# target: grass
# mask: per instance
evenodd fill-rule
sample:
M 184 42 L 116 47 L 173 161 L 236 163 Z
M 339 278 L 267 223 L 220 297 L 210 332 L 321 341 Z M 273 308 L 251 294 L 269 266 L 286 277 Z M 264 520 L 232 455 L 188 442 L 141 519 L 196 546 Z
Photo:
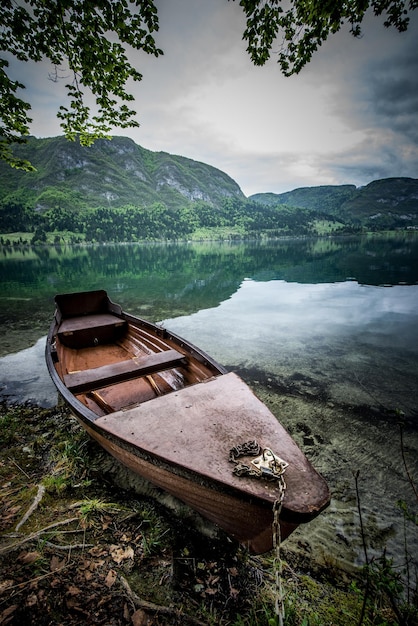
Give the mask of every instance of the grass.
M 76 504 L 79 511 L 80 519 L 83 528 L 91 527 L 101 523 L 103 523 L 103 517 L 110 513 L 118 513 L 126 508 L 117 503 L 109 502 L 99 498 L 88 498 Z
M 0 404 L 0 493 L 2 505 L 2 545 L 10 548 L 4 554 L 0 545 L 0 587 L 3 591 L 0 618 L 7 619 L 3 611 L 12 611 L 19 623 L 42 624 L 48 615 L 49 625 L 64 623 L 70 625 L 87 623 L 106 599 L 106 590 L 112 590 L 101 614 L 102 623 L 116 623 L 123 611 L 132 618 L 132 597 L 124 608 L 114 599 L 125 597 L 121 581 L 126 578 L 136 598 L 163 606 L 167 616 L 161 613 L 155 625 L 187 624 L 186 615 L 207 626 L 270 626 L 278 623 L 274 611 L 275 593 L 272 554 L 254 557 L 225 538 L 208 539 L 173 514 L 169 515 L 156 502 L 113 487 L 111 474 L 104 475 L 97 460 L 102 454 L 64 409 L 45 410 L 27 406 L 8 407 Z M 304 564 L 284 543 L 282 549 L 285 614 L 283 626 L 412 626 L 418 623 L 418 604 L 415 573 L 411 568 L 408 582 L 385 556 L 368 561 L 367 566 L 350 575 L 329 564 L 317 563 L 314 555 Z M 417 524 L 416 514 L 400 505 L 400 515 L 405 515 L 405 523 Z M 15 527 L 38 497 L 39 503 L 15 535 Z M 40 498 L 39 486 L 45 487 L 45 494 Z M 15 594 L 17 588 L 21 589 L 18 603 Z M 68 612 L 68 606 L 76 606 L 77 610 Z
M 340 222 L 328 221 L 330 220 L 314 220 L 313 225 L 314 232 L 319 236 L 329 235 L 334 234 L 340 230 L 345 228 L 347 226 Z

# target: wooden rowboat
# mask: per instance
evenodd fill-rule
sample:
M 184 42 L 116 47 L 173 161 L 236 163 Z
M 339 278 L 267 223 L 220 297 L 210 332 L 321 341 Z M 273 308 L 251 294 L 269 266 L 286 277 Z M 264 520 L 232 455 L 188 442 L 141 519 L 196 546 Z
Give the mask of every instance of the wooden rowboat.
M 283 499 L 279 518 L 281 539 L 285 539 L 295 528 L 317 516 L 330 503 L 328 487 L 277 419 L 236 374 L 229 372 L 201 350 L 162 327 L 126 313 L 109 299 L 105 290 L 55 296 L 56 310 L 47 338 L 46 359 L 49 372 L 58 391 L 86 431 L 107 451 L 131 470 L 185 503 L 256 553 L 266 552 L 273 547 L 273 508 Z

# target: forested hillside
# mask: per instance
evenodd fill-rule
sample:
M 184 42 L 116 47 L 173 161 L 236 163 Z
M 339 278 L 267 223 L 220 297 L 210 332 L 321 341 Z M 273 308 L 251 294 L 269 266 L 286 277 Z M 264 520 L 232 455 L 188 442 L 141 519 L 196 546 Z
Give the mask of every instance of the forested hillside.
M 57 206 L 71 210 L 80 210 L 102 206 L 117 208 L 130 204 L 136 206 L 148 206 L 156 202 L 162 202 L 171 208 L 180 208 L 186 203 L 201 200 L 217 206 L 222 199 L 230 197 L 244 198 L 244 194 L 235 181 L 223 172 L 211 166 L 180 156 L 147 150 L 125 137 L 115 137 L 111 140 L 98 140 L 92 147 L 83 147 L 77 142 L 69 142 L 63 137 L 39 139 L 30 137 L 27 144 L 17 145 L 13 150 L 19 157 L 29 160 L 38 170 L 32 173 L 12 169 L 6 164 L 0 162 L 0 199 L 4 200 L 11 197 L 19 201 L 27 201 L 38 210 L 46 210 Z
M 169 208 L 161 203 L 155 203 L 149 207 L 137 207 L 130 205 L 116 209 L 102 207 L 93 209 L 80 213 L 60 208 L 55 208 L 41 213 L 17 204 L 12 208 L 9 202 L 7 209 L 0 209 L 0 233 L 5 233 L 0 238 L 0 243 L 11 244 L 9 233 L 22 233 L 18 239 L 12 239 L 16 243 L 109 242 L 204 239 L 237 239 L 299 235 L 321 235 L 321 229 L 326 228 L 328 232 L 350 228 L 331 218 L 327 220 L 315 212 L 304 209 L 281 207 L 265 207 L 251 201 L 228 198 L 217 208 L 203 202 L 194 203 L 177 210 Z
M 216 168 L 184 157 L 146 150 L 128 138 L 115 137 L 110 141 L 101 140 L 88 148 L 60 137 L 43 139 L 30 138 L 27 144 L 15 146 L 20 157 L 30 160 L 36 168 L 37 172 L 21 172 L 0 162 L 0 232 L 3 244 L 17 241 L 10 235 L 17 232 L 19 243 L 36 243 L 175 240 L 217 238 L 223 239 L 318 235 L 398 228 L 418 228 L 418 179 L 396 178 L 375 181 L 362 188 L 349 185 L 301 188 L 283 194 L 259 193 L 247 199 L 236 182 Z
M 252 195 L 251 199 L 263 205 L 272 206 L 283 203 L 291 206 L 309 209 L 335 216 L 344 222 L 348 220 L 356 224 L 360 224 L 373 230 L 388 228 L 396 228 L 408 226 L 418 228 L 418 179 L 406 178 L 390 178 L 374 181 L 363 187 L 357 188 L 353 185 L 306 187 L 281 194 L 263 193 Z

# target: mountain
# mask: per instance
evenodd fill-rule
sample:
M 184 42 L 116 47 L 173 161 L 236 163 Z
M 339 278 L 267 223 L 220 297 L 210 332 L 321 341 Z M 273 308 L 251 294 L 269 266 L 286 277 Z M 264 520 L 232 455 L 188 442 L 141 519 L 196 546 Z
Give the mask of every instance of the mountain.
M 15 154 L 30 161 L 38 169 L 34 174 L 11 169 L 8 165 L 0 162 L 0 200 L 11 194 L 16 198 L 27 200 L 39 210 L 58 206 L 69 209 L 79 209 L 103 206 L 114 208 L 129 205 L 148 206 L 156 202 L 163 202 L 169 207 L 176 208 L 186 203 L 201 200 L 216 207 L 226 197 L 246 198 L 235 181 L 222 171 L 200 162 L 162 152 L 153 152 L 135 144 L 133 140 L 125 137 L 114 137 L 110 140 L 97 140 L 92 147 L 83 147 L 77 142 L 69 142 L 63 137 L 41 139 L 30 137 L 27 143 L 14 146 Z
M 367 219 L 372 220 L 377 219 L 383 215 L 396 215 L 407 222 L 418 218 L 418 179 L 406 178 L 388 178 L 374 181 L 356 191 L 357 192 L 341 206 L 341 210 L 361 220 Z
M 326 213 L 338 212 L 342 204 L 356 193 L 356 189 L 355 185 L 342 185 L 340 186 L 322 186 L 298 188 L 294 190 L 280 194 L 270 193 L 260 193 L 250 196 L 250 199 L 264 205 L 273 206 L 279 204 L 283 204 Z
M 363 187 L 357 188 L 352 185 L 305 187 L 281 194 L 267 193 L 254 194 L 250 199 L 262 205 L 271 206 L 282 204 L 303 208 L 339 217 L 345 221 L 349 220 L 364 223 L 379 223 L 382 227 L 384 221 L 393 220 L 414 225 L 418 225 L 418 179 L 401 178 L 390 178 L 374 181 Z
M 361 188 L 350 185 L 303 187 L 282 194 L 260 193 L 246 198 L 237 183 L 225 173 L 209 165 L 181 156 L 147 150 L 125 137 L 115 137 L 111 140 L 97 140 L 92 147 L 83 147 L 77 142 L 69 142 L 63 137 L 41 139 L 30 137 L 27 143 L 13 146 L 15 154 L 32 162 L 38 171 L 31 173 L 15 170 L 0 161 L 0 208 L 7 217 L 16 213 L 16 207 L 28 207 L 39 212 L 55 207 L 79 213 L 86 209 L 102 207 L 115 208 L 131 206 L 145 208 L 161 203 L 170 211 L 184 209 L 199 201 L 216 209 L 201 222 L 213 227 L 215 214 L 221 222 L 235 219 L 232 209 L 225 208 L 225 198 L 246 204 L 247 221 L 274 229 L 273 221 L 291 224 L 296 220 L 310 223 L 323 213 L 325 219 L 356 227 L 364 227 L 376 230 L 409 226 L 418 229 L 418 179 L 406 178 L 391 178 L 374 181 Z M 220 216 L 224 209 L 229 215 Z

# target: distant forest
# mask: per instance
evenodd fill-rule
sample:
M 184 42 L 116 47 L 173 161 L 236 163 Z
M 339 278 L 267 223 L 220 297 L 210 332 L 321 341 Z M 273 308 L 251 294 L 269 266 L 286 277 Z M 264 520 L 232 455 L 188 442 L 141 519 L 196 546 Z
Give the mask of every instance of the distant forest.
M 278 237 L 289 235 L 318 235 L 334 232 L 358 232 L 359 226 L 342 223 L 340 219 L 307 209 L 283 206 L 265 206 L 253 201 L 227 197 L 217 209 L 205 202 L 197 202 L 181 208 L 170 208 L 160 202 L 147 207 L 128 206 L 120 208 L 98 208 L 74 211 L 57 207 L 43 212 L 36 211 L 30 206 L 10 197 L 0 205 L 0 233 L 31 233 L 30 241 L 25 240 L 20 243 L 60 243 L 66 241 L 71 243 L 90 242 L 126 242 L 166 240 L 207 239 L 212 232 L 214 238 L 227 239 Z M 4 245 L 8 245 L 7 237 L 2 236 L 0 242 Z
M 225 173 L 209 165 L 181 156 L 149 151 L 125 137 L 113 137 L 112 141 L 99 140 L 89 149 L 60 137 L 39 139 L 31 137 L 26 144 L 16 146 L 19 156 L 34 163 L 37 172 L 20 172 L 0 162 L 0 245 L 120 242 L 257 239 L 293 236 L 326 236 L 335 234 L 404 229 L 418 230 L 418 179 L 401 177 L 374 181 L 358 189 L 353 185 L 330 185 L 300 188 L 282 194 L 260 193 L 246 198 L 238 184 Z

